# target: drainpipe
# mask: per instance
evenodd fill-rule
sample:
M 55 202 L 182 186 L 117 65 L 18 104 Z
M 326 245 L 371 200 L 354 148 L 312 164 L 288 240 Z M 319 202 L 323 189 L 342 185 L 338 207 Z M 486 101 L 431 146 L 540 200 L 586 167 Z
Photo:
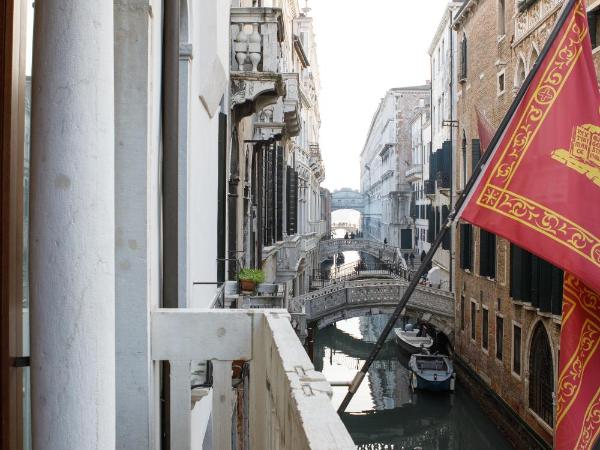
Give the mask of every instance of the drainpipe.
M 453 94 L 454 84 L 454 57 L 453 34 L 452 28 L 453 26 L 453 16 L 451 8 L 449 11 L 449 31 L 450 53 L 450 91 L 449 95 L 450 101 L 450 136 L 452 152 L 450 158 L 451 162 L 451 166 L 450 201 L 449 211 L 453 211 L 453 198 L 454 192 L 453 188 L 455 179 L 453 168 L 454 145 L 453 120 L 454 120 L 453 113 L 453 106 L 454 98 Z M 454 234 L 451 229 L 450 236 L 449 263 L 449 291 L 452 292 L 453 286 L 453 264 Z

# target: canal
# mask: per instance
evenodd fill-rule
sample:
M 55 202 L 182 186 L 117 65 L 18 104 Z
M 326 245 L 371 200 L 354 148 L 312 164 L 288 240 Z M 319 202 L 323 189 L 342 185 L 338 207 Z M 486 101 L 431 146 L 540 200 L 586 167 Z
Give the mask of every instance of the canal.
M 409 449 L 450 449 L 463 450 L 508 449 L 512 448 L 476 403 L 458 382 L 455 393 L 411 392 L 408 380 L 408 355 L 403 354 L 391 338 L 385 345 L 342 418 L 359 449 L 386 449 L 390 450 Z M 314 362 L 316 369 L 323 372 L 329 381 L 350 381 L 362 365 L 388 318 L 384 315 L 347 319 L 317 332 L 315 337 Z M 347 391 L 347 387 L 334 387 L 332 401 L 337 409 Z

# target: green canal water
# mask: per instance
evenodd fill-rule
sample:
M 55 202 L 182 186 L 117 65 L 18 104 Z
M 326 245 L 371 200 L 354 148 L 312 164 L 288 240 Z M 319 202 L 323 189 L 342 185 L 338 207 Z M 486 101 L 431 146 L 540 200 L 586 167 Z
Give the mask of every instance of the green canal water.
M 479 406 L 457 382 L 456 393 L 411 392 L 408 379 L 408 355 L 403 354 L 392 339 L 386 344 L 342 418 L 359 449 L 377 449 L 395 450 L 406 449 L 441 450 L 448 449 L 465 450 L 508 449 L 512 448 Z M 316 369 L 323 372 L 329 381 L 350 381 L 362 364 L 387 321 L 388 316 L 380 315 L 346 320 L 317 332 L 315 337 L 314 362 Z M 332 401 L 337 409 L 347 391 L 347 387 L 334 387 Z

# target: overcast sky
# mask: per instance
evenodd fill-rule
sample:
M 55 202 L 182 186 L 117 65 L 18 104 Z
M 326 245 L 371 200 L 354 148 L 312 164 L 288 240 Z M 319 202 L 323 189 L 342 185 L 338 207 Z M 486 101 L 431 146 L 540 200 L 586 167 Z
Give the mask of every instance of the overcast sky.
M 309 0 L 310 13 L 314 18 L 321 82 L 320 110 L 322 122 L 320 140 L 321 149 L 325 163 L 326 175 L 324 186 L 331 190 L 347 187 L 359 188 L 359 156 L 365 141 L 371 120 L 380 100 L 389 88 L 423 84 L 430 78 L 428 49 L 444 11 L 447 0 Z M 305 0 L 299 0 L 300 6 L 304 8 Z

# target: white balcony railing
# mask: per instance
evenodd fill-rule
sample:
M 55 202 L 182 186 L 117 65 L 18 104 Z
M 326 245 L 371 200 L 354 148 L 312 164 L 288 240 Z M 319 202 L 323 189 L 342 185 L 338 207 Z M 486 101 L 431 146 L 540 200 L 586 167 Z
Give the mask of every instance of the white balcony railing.
M 352 440 L 330 402 L 331 387 L 321 373 L 316 372 L 290 324 L 288 312 L 281 310 L 248 310 L 160 309 L 152 313 L 151 349 L 153 361 L 170 361 L 170 437 L 172 450 L 188 450 L 202 447 L 196 443 L 192 444 L 191 386 L 190 375 L 191 361 L 211 361 L 213 368 L 212 400 L 208 397 L 203 401 L 212 401 L 212 449 L 228 450 L 232 448 L 232 425 L 234 421 L 234 392 L 232 388 L 232 361 L 249 361 L 250 369 L 248 397 L 249 440 L 250 448 L 269 450 L 283 448 L 308 449 L 355 449 Z
M 243 8 L 233 7 L 231 11 L 231 47 L 232 53 L 231 70 L 235 72 L 256 72 L 277 73 L 281 56 L 281 47 L 280 43 L 283 38 L 283 26 L 281 10 L 276 8 Z
M 311 221 L 309 224 L 311 233 L 314 233 L 321 236 L 325 234 L 327 230 L 327 224 L 325 220 L 322 220 L 318 221 Z

